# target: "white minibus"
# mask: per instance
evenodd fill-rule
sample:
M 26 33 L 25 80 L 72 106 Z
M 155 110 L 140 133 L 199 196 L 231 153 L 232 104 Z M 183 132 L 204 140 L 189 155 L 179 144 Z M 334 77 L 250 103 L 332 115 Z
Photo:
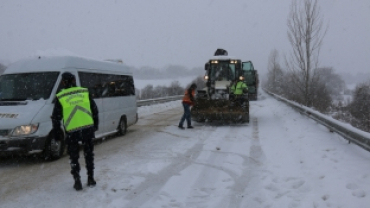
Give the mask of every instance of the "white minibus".
M 54 106 L 56 93 L 60 91 L 62 87 L 60 83 L 62 73 L 69 72 L 75 75 L 77 86 L 88 88 L 97 105 L 99 112 L 99 129 L 95 134 L 96 138 L 103 138 L 109 135 L 116 134 L 125 135 L 127 127 L 136 123 L 138 119 L 134 82 L 132 73 L 126 65 L 110 61 L 99 61 L 86 58 L 69 56 L 48 56 L 42 57 L 38 57 L 30 58 L 16 62 L 8 67 L 0 77 L 0 155 L 19 154 L 24 154 L 26 155 L 38 153 L 47 159 L 58 159 L 63 155 L 65 148 L 65 140 L 58 141 L 53 138 L 52 129 L 51 115 Z

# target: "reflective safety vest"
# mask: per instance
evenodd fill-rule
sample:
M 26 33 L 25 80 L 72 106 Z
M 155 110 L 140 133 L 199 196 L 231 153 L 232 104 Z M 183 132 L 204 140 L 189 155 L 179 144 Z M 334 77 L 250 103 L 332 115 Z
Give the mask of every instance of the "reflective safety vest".
M 188 89 L 187 91 L 186 89 L 185 94 L 183 98 L 183 102 L 189 104 L 189 105 L 193 105 L 193 101 L 190 99 L 190 95 L 188 93 Z M 195 97 L 195 90 L 191 90 L 192 96 L 194 99 Z
M 247 85 L 243 82 L 242 81 L 238 81 L 235 86 L 235 84 L 234 83 L 231 87 L 231 89 L 235 95 L 239 95 L 243 94 L 243 90 L 245 89 L 249 90 L 248 89 Z
M 90 127 L 94 125 L 94 123 L 90 106 L 89 94 L 88 89 L 80 87 L 74 87 L 65 89 L 60 92 L 56 95 L 63 109 L 63 123 L 66 131 L 71 132 L 82 129 Z

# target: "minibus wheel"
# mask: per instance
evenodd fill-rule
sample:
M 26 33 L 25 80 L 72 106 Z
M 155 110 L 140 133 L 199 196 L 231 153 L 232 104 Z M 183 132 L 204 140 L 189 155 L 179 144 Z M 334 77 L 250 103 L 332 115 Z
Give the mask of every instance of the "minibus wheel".
M 118 135 L 121 135 L 122 136 L 126 134 L 127 130 L 127 124 L 126 117 L 124 116 L 122 116 L 119 123 L 118 128 Z
M 65 149 L 65 142 L 64 138 L 57 140 L 50 134 L 46 141 L 45 146 L 45 148 L 43 154 L 43 158 L 46 160 L 50 161 L 58 159 L 62 157 L 64 153 Z

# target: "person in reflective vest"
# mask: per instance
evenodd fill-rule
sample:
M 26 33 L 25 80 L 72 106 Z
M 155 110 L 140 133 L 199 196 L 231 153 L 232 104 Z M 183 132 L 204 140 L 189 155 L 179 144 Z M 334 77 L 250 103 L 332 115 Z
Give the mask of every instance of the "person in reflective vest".
M 235 82 L 232 83 L 230 87 L 230 90 L 233 96 L 230 97 L 241 104 L 241 105 L 245 104 L 245 98 L 241 95 L 248 93 L 248 87 L 246 83 L 239 79 L 236 79 Z
M 245 83 L 241 80 L 237 79 L 231 86 L 230 88 L 234 95 L 242 95 L 243 93 L 247 93 L 248 91 L 248 87 L 246 83 Z
M 183 98 L 182 103 L 184 110 L 183 116 L 181 118 L 178 127 L 181 129 L 185 129 L 183 126 L 185 119 L 187 122 L 187 128 L 189 128 L 190 129 L 194 127 L 191 124 L 191 116 L 190 107 L 195 104 L 194 103 L 195 91 L 197 87 L 197 86 L 194 82 L 185 92 L 185 94 Z
M 75 182 L 73 187 L 77 190 L 82 190 L 82 186 L 80 178 L 80 166 L 78 161 L 79 157 L 79 141 L 84 145 L 84 154 L 88 178 L 87 183 L 88 186 L 95 186 L 96 182 L 94 178 L 94 149 L 93 140 L 95 137 L 95 131 L 97 131 L 99 126 L 98 111 L 96 104 L 89 93 L 87 88 L 77 87 L 76 84 L 75 76 L 68 72 L 62 73 L 62 83 L 64 87 L 56 96 L 57 100 L 56 100 L 51 118 L 52 118 L 54 139 L 60 138 L 63 133 L 61 129 L 61 119 L 63 122 L 64 130 L 66 134 L 66 139 L 67 149 L 70 159 L 71 173 Z

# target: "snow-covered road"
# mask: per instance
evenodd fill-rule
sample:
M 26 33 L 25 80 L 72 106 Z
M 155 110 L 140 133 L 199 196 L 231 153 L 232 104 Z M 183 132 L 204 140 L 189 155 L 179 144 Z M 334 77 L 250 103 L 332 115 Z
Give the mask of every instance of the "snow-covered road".
M 250 102 L 251 121 L 249 125 L 224 125 L 217 123 L 194 123 L 195 129 L 179 130 L 177 125 L 182 113 L 182 108 L 179 101 L 139 108 L 139 122 L 134 126 L 130 127 L 128 133 L 123 137 L 112 138 L 95 147 L 97 187 L 77 192 L 72 188 L 73 182 L 70 174 L 67 156 L 57 161 L 46 163 L 32 158 L 22 159 L 0 159 L 0 207 L 128 207 L 163 208 L 179 207 L 183 208 L 196 207 L 257 207 L 274 207 L 278 208 L 293 207 L 370 207 L 370 153 L 354 145 L 347 143 L 344 139 L 265 94 L 261 94 L 259 101 Z M 85 170 L 81 169 L 82 180 L 86 181 Z

